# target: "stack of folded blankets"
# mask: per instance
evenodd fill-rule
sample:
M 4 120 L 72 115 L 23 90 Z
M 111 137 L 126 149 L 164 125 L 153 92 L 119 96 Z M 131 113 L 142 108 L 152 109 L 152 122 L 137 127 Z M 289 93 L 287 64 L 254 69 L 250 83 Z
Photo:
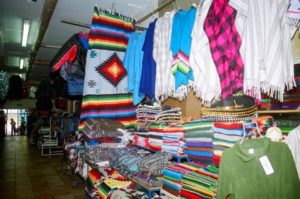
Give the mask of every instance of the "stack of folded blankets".
M 155 122 L 156 116 L 157 114 L 161 112 L 161 110 L 160 106 L 143 105 L 139 105 L 137 109 L 137 129 L 140 130 L 148 130 L 149 125 L 154 122 Z
M 213 145 L 213 160 L 215 165 L 217 166 L 219 165 L 222 154 L 225 149 L 233 147 L 236 142 L 242 140 L 244 135 L 243 124 L 243 122 L 214 122 L 214 126 Z
M 183 155 L 184 151 L 185 144 L 184 139 L 184 134 L 183 129 L 181 125 L 175 126 L 169 126 L 165 124 L 151 124 L 149 130 L 150 141 L 150 145 L 153 145 L 151 140 L 151 136 L 155 135 L 161 139 L 160 144 L 161 150 L 176 155 Z
M 195 120 L 187 123 L 183 124 L 184 133 L 186 143 L 186 147 L 185 154 L 187 154 L 189 159 L 192 161 L 200 163 L 203 165 L 213 164 L 213 146 L 212 141 L 213 133 L 212 122 Z
M 119 128 L 121 129 L 126 128 L 120 122 L 108 119 L 87 119 L 84 123 L 83 133 L 83 137 L 87 140 L 95 140 L 99 142 L 100 143 L 109 143 L 120 142 L 121 140 L 122 139 L 118 138 L 124 135 L 120 132 L 116 130 Z
M 188 198 L 205 198 L 203 199 L 215 198 L 216 194 L 217 181 L 218 177 L 218 169 L 213 166 L 209 165 L 205 167 L 202 167 L 194 171 L 190 172 L 183 176 L 182 181 L 182 188 L 180 192 L 181 197 Z
M 182 118 L 181 108 L 172 108 L 170 109 L 164 110 L 158 113 L 155 117 L 155 123 L 176 123 L 181 122 Z
M 284 136 L 288 135 L 289 131 L 290 132 L 298 126 L 300 125 L 300 120 L 299 116 L 292 116 L 291 118 L 287 118 L 279 119 L 276 120 L 276 125 L 281 131 Z
M 179 198 L 180 196 L 180 192 L 182 188 L 182 180 L 183 176 L 184 176 L 190 172 L 194 171 L 200 168 L 192 163 L 177 163 L 179 164 L 174 164 L 169 166 L 164 169 L 163 174 L 163 185 L 161 190 L 161 194 L 163 194 L 171 198 Z
M 171 153 L 175 155 L 183 155 L 185 147 L 184 136 L 184 134 L 183 129 L 181 125 L 174 126 L 170 126 L 164 123 L 158 124 L 152 123 L 149 127 L 148 132 L 136 132 L 134 136 L 133 137 L 133 143 L 134 145 L 142 147 L 152 151 L 163 151 Z
M 149 138 L 148 133 L 137 133 L 133 135 L 133 139 L 132 141 L 133 145 L 148 149 L 150 149 L 151 148 L 149 142 Z M 156 149 L 152 149 L 150 150 L 154 150 Z

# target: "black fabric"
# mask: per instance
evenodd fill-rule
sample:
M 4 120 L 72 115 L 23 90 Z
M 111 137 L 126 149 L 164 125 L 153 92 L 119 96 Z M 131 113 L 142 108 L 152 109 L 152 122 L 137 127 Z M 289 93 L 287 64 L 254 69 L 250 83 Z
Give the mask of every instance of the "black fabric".
M 36 95 L 36 107 L 38 111 L 46 111 L 48 112 L 52 110 L 53 104 L 51 100 L 54 95 L 53 88 L 53 87 L 50 81 L 49 80 L 45 80 L 41 82 L 37 90 Z
M 212 108 L 222 107 L 229 106 L 239 105 L 243 105 L 243 107 L 250 107 L 254 105 L 255 105 L 255 101 L 252 97 L 240 94 L 239 94 L 228 97 L 226 100 L 224 100 L 218 101 L 212 104 L 211 107 Z
M 23 84 L 22 80 L 19 75 L 14 75 L 9 78 L 9 84 L 8 95 L 8 99 L 13 100 L 15 100 L 22 99 L 23 95 Z

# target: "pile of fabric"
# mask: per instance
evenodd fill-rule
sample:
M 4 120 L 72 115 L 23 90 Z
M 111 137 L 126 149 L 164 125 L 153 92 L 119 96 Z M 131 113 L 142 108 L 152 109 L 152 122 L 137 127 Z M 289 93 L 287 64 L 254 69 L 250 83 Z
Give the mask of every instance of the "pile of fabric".
M 178 125 L 179 126 L 169 126 L 165 124 L 152 124 L 149 129 L 150 141 L 150 145 L 151 143 L 151 134 L 152 136 L 154 135 L 161 136 L 160 145 L 162 151 L 168 152 L 173 154 L 176 155 L 182 155 L 184 151 L 184 139 L 183 141 L 184 136 L 182 127 Z
M 133 139 L 132 141 L 133 145 L 144 148 L 152 150 L 157 150 L 156 148 L 152 148 L 149 143 L 149 138 L 148 133 L 139 133 L 141 132 L 137 133 L 133 135 Z
M 161 193 L 172 198 L 176 198 L 177 197 L 179 198 L 182 187 L 182 180 L 183 176 L 184 176 L 190 172 L 199 169 L 199 166 L 196 166 L 192 163 L 180 163 L 178 164 L 174 164 L 169 166 L 164 169 L 163 174 L 163 185 L 161 191 Z
M 152 123 L 149 127 L 148 132 L 137 132 L 133 137 L 133 144 L 150 150 L 153 151 L 163 151 L 168 152 L 175 155 L 183 155 L 185 147 L 184 136 L 183 129 L 181 125 L 174 126 L 170 126 L 166 124 L 163 123 L 159 124 Z
M 213 166 L 209 165 L 205 167 L 202 167 L 194 171 L 190 172 L 183 176 L 182 183 L 182 188 L 180 192 L 181 197 L 188 198 L 215 198 L 216 192 L 217 183 L 218 175 L 218 169 Z
M 152 154 L 146 153 L 143 151 L 136 149 L 131 149 L 125 148 L 127 149 L 112 150 L 106 153 L 110 155 L 103 154 L 103 156 L 109 156 L 110 167 L 111 167 L 118 171 L 122 175 L 141 183 L 147 186 L 153 186 L 157 187 L 161 186 L 162 182 L 160 178 L 162 175 L 163 169 L 167 166 L 171 164 L 170 160 L 173 156 L 171 154 L 163 152 L 159 152 Z
M 181 108 L 172 108 L 170 109 L 164 110 L 160 112 L 156 115 L 155 122 L 156 123 L 176 123 L 181 122 L 182 118 Z
M 186 145 L 187 149 L 185 150 L 185 154 L 187 154 L 190 160 L 196 162 L 198 162 L 204 165 L 212 164 L 213 158 L 212 160 L 213 154 L 213 143 L 212 145 L 213 140 L 212 139 L 213 135 L 212 122 L 199 121 L 195 120 L 184 124 L 183 127 L 185 135 Z
M 221 157 L 224 150 L 231 147 L 238 141 L 242 140 L 243 138 L 244 133 L 243 126 L 243 122 L 214 122 L 214 126 L 213 145 L 213 160 L 215 165 L 218 166 L 220 162 Z
M 286 118 L 276 119 L 276 126 L 280 129 L 283 134 L 283 135 L 287 135 L 294 129 L 300 125 L 300 118 L 296 116 L 292 116 L 291 118 Z
M 149 125 L 154 122 L 155 122 L 156 116 L 157 114 L 161 112 L 161 110 L 160 106 L 141 105 L 140 105 L 137 108 L 137 129 L 140 130 L 148 130 Z

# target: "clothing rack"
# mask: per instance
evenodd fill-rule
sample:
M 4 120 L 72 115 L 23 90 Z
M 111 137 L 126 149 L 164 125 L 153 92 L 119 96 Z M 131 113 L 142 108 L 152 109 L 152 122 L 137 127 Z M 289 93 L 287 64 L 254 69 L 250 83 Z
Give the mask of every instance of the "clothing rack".
M 72 19 L 61 19 L 60 21 L 63 23 L 76 26 L 82 27 L 90 29 L 90 25 L 82 22 L 76 21 Z M 145 30 L 146 28 L 139 26 L 134 26 L 136 30 Z

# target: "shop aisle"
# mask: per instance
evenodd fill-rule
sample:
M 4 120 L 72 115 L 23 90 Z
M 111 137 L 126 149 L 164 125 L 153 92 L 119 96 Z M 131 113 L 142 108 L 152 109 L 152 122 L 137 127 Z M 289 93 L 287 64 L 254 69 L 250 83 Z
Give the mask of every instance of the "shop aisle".
M 84 186 L 81 185 L 73 189 L 71 185 L 70 176 L 61 172 L 61 157 L 43 158 L 41 157 L 37 148 L 29 146 L 28 141 L 26 136 L 7 136 L 0 143 L 0 198 L 7 199 L 19 198 L 42 199 L 81 199 L 85 198 L 84 190 Z

